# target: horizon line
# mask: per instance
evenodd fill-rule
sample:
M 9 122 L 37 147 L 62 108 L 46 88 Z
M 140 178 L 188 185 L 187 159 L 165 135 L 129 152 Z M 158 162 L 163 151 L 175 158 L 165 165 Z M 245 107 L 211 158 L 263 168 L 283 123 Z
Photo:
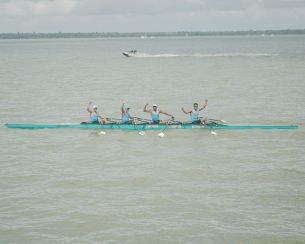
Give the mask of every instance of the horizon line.
M 257 29 L 237 30 L 209 30 L 205 31 L 201 30 L 192 30 L 162 31 L 129 31 L 125 32 L 117 31 L 89 31 L 91 32 L 82 31 L 80 32 L 66 31 L 48 32 L 34 31 L 28 32 L 30 31 L 22 32 L 21 31 L 15 32 L 0 32 L 0 34 L 59 34 L 57 33 L 66 34 L 97 34 L 95 33 L 104 34 L 127 34 L 148 33 L 216 33 L 237 32 L 266 32 L 271 31 L 275 32 L 286 31 L 305 31 L 305 26 L 302 30 L 302 28 L 295 28 L 275 29 Z
M 283 29 L 279 30 L 253 30 L 231 31 L 174 31 L 146 32 L 24 32 L 0 33 L 0 39 L 36 39 L 69 38 L 129 38 L 127 37 L 133 38 L 138 37 L 143 38 L 166 37 L 194 37 L 229 36 L 262 36 L 285 35 L 305 35 L 305 29 Z

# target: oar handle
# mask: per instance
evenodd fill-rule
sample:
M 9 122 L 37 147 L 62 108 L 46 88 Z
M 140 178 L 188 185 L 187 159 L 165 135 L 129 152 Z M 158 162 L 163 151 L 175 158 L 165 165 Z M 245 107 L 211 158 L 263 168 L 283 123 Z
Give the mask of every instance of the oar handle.
M 208 121 L 218 122 L 222 123 L 226 123 L 226 121 L 225 120 L 213 119 L 209 118 Z
M 110 120 L 114 120 L 112 121 L 116 120 L 120 121 L 122 119 L 114 118 L 110 118 L 108 117 L 105 119 Z
M 112 123 L 118 124 L 122 121 L 120 120 L 122 119 L 112 118 L 107 117 L 106 120 Z
M 142 121 L 149 122 L 153 122 L 150 120 L 137 117 L 132 117 L 135 119 Z

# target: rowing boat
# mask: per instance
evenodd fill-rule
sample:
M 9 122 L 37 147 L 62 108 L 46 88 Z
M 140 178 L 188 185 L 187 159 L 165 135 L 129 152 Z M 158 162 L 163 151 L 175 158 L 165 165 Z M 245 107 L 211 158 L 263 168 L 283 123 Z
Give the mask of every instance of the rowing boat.
M 229 124 L 211 123 L 204 125 L 197 125 L 189 123 L 162 124 L 151 124 L 147 123 L 135 124 L 127 124 L 113 123 L 105 124 L 75 123 L 65 123 L 43 124 L 10 124 L 8 123 L 4 125 L 9 128 L 28 129 L 39 129 L 62 128 L 72 128 L 95 129 L 112 129 L 135 130 L 152 130 L 175 129 L 297 129 L 299 125 L 278 125 L 256 124 Z

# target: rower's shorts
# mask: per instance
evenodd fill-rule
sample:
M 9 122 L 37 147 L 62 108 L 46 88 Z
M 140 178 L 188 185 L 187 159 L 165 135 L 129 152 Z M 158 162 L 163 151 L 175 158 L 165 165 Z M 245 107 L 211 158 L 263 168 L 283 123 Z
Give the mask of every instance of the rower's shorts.
M 201 121 L 199 120 L 195 120 L 197 121 L 192 121 L 192 124 L 201 124 Z

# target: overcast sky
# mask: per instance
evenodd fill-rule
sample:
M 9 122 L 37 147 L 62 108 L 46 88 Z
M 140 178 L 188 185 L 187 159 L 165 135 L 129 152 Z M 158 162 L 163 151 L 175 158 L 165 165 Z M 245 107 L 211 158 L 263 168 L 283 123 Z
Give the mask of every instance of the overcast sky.
M 173 31 L 208 31 L 241 30 L 288 29 L 305 29 L 305 0 L 0 0 L 0 33 L 13 32 L 136 32 Z

